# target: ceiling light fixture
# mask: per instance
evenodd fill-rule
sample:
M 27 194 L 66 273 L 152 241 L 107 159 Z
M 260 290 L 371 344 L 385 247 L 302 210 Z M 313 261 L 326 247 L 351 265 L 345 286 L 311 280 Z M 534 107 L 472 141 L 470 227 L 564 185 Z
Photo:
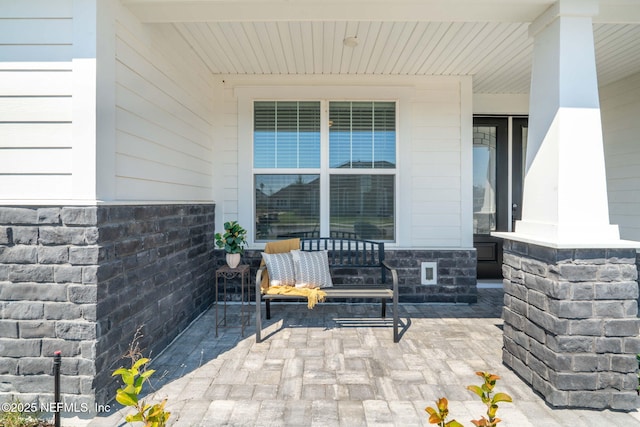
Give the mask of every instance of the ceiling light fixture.
M 352 48 L 356 47 L 359 43 L 357 36 L 348 36 L 350 37 L 346 37 L 343 41 L 344 46 Z

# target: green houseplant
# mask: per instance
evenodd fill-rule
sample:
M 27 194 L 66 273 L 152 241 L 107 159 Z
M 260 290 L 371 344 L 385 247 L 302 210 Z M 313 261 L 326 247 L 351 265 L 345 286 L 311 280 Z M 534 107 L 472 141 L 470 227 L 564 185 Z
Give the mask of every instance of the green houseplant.
M 217 233 L 215 235 L 216 245 L 220 248 L 225 250 L 227 264 L 232 268 L 236 268 L 240 262 L 240 258 L 244 251 L 244 246 L 246 243 L 246 237 L 247 231 L 235 221 L 224 222 L 225 234 Z

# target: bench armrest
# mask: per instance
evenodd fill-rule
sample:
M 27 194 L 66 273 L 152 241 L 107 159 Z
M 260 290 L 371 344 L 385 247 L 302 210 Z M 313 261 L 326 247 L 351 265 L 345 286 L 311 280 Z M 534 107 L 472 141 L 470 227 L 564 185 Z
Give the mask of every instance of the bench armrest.
M 258 343 L 262 341 L 261 334 L 262 327 L 261 314 L 261 299 L 262 291 L 261 287 L 262 277 L 263 272 L 266 270 L 266 266 L 262 266 L 257 269 L 256 275 L 256 287 L 255 291 L 256 307 L 256 342 Z
M 382 261 L 383 267 L 387 269 L 391 273 L 392 277 L 393 287 L 393 298 L 392 302 L 393 306 L 393 317 L 394 341 L 395 343 L 399 342 L 399 325 L 398 302 L 399 296 L 398 281 L 398 277 L 396 269 L 390 266 L 386 261 Z
M 266 266 L 260 266 L 257 271 L 256 274 L 256 300 L 259 300 L 259 296 L 261 295 L 261 285 L 263 272 L 266 270 Z
M 392 275 L 393 289 L 394 293 L 396 293 L 398 289 L 398 277 L 396 269 L 390 266 L 387 261 L 382 261 L 382 266 L 388 270 L 391 274 Z

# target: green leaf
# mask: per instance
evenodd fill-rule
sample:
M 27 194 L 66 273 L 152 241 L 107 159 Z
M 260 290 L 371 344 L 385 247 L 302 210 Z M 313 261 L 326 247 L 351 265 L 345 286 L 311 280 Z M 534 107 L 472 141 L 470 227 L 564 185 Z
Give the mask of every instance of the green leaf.
M 492 400 L 492 403 L 495 404 L 499 402 L 512 402 L 512 397 L 505 393 L 496 393 Z
M 143 418 L 142 414 L 138 413 L 136 414 L 131 414 L 127 415 L 125 419 L 127 423 L 138 422 L 144 422 L 144 418 Z
M 491 419 L 495 418 L 498 409 L 498 405 L 494 404 L 492 404 L 491 406 L 490 404 L 488 411 L 487 409 L 487 414 L 490 418 Z
M 135 376 L 134 375 L 131 371 L 132 370 L 124 370 L 124 371 L 121 375 L 123 383 L 127 385 L 132 385 L 134 381 Z
M 149 414 L 148 416 L 151 418 L 156 418 L 162 414 L 163 410 L 163 406 L 159 404 L 156 404 L 150 409 Z
M 152 374 L 156 372 L 156 370 L 152 369 L 150 369 L 140 374 L 141 377 L 146 379 L 147 378 L 151 376 Z
M 136 361 L 132 367 L 132 370 L 137 370 L 143 365 L 149 362 L 151 360 L 147 358 L 140 358 L 140 359 Z
M 136 406 L 138 401 L 137 397 L 136 395 L 132 395 L 121 390 L 119 390 L 116 394 L 116 400 L 121 404 L 125 406 Z
M 463 425 L 455 420 L 451 420 L 444 425 L 447 427 L 464 427 Z
M 122 391 L 125 393 L 127 393 L 132 395 L 136 395 L 139 393 L 137 392 L 136 391 L 136 387 L 132 384 L 131 385 L 127 385 Z
M 473 392 L 477 395 L 482 398 L 484 394 L 483 390 L 478 386 L 476 385 L 470 385 L 466 388 L 469 390 Z
M 116 370 L 112 373 L 112 376 L 122 375 L 124 373 L 128 372 L 128 369 L 124 368 L 120 368 Z

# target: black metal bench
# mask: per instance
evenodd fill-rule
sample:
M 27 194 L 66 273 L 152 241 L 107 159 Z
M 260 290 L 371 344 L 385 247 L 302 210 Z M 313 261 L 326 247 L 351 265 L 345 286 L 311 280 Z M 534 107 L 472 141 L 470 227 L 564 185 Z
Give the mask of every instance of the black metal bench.
M 393 326 L 393 336 L 394 342 L 398 342 L 399 338 L 398 297 L 398 278 L 396 270 L 387 264 L 384 258 L 384 242 L 347 238 L 331 237 L 327 238 L 313 237 L 311 238 L 302 238 L 300 242 L 302 251 L 313 251 L 328 250 L 329 269 L 342 268 L 371 268 L 380 270 L 380 284 L 336 284 L 332 287 L 322 289 L 326 294 L 326 299 L 373 299 L 381 301 L 381 317 L 386 318 L 386 303 L 390 300 L 392 304 Z M 263 266 L 258 269 L 256 276 L 256 342 L 261 342 L 262 322 L 262 301 L 265 301 L 266 318 L 270 320 L 271 314 L 270 301 L 275 300 L 300 300 L 301 296 L 262 294 L 261 289 L 262 275 L 267 267 Z M 390 288 L 386 283 L 388 271 L 392 277 L 392 284 Z

